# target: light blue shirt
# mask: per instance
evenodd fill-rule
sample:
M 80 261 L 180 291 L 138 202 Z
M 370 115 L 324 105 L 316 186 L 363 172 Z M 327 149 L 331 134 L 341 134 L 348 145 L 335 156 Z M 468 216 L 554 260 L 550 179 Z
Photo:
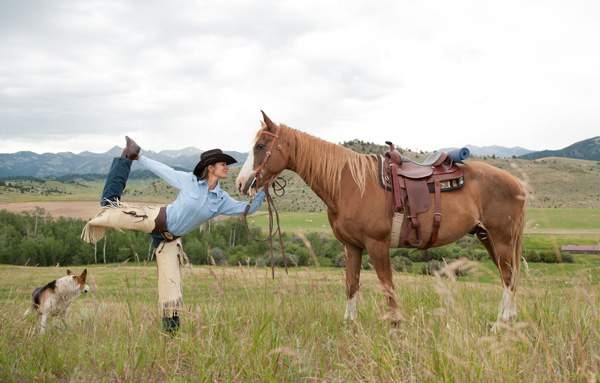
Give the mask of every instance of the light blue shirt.
M 172 186 L 180 190 L 176 200 L 167 206 L 167 230 L 175 236 L 182 236 L 198 228 L 205 222 L 220 215 L 240 216 L 245 210 L 249 202 L 238 201 L 230 197 L 226 191 L 220 189 L 219 183 L 213 190 L 208 190 L 208 184 L 203 180 L 199 181 L 193 173 L 189 172 L 177 171 L 166 165 L 143 156 L 139 157 L 138 162 L 142 167 L 151 171 Z M 257 211 L 265 197 L 265 193 L 261 190 L 252 200 L 248 214 L 252 214 Z

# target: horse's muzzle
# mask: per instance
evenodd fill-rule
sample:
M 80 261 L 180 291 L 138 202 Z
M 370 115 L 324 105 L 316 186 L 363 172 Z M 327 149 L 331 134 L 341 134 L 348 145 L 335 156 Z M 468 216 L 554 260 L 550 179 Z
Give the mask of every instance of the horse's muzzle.
M 241 194 L 245 195 L 249 194 L 249 190 L 256 184 L 256 178 L 257 177 L 253 176 L 249 178 L 248 178 L 244 184 L 240 183 L 238 185 L 238 190 L 239 190 Z

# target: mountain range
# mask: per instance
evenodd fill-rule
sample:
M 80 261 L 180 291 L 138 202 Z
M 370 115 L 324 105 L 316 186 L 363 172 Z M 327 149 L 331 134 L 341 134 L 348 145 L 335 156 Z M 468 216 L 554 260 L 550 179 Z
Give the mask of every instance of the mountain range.
M 32 152 L 25 151 L 9 154 L 0 154 L 0 178 L 15 177 L 34 177 L 38 178 L 51 177 L 58 177 L 71 174 L 108 174 L 113 158 L 121 156 L 122 148 L 116 146 L 104 153 L 92 153 L 87 151 L 77 154 L 69 152 L 36 154 Z M 180 150 L 167 150 L 159 152 L 143 150 L 141 154 L 179 170 L 192 171 L 200 159 L 200 155 L 204 150 L 192 147 L 188 147 Z M 242 164 L 247 157 L 247 153 L 241 153 L 233 151 L 224 151 Z M 135 161 L 131 171 L 142 169 Z
M 508 148 L 500 146 L 495 145 L 491 146 L 486 146 L 482 147 L 471 145 L 466 145 L 466 147 L 472 154 L 480 156 L 487 156 L 491 157 L 493 156 L 501 158 L 507 158 L 518 157 L 529 153 L 533 153 L 534 151 L 520 147 L 516 147 Z M 439 150 L 448 152 L 459 148 L 443 148 Z
M 579 159 L 596 161 L 600 161 L 600 136 L 598 136 L 587 140 L 581 141 L 559 150 L 547 150 L 520 155 L 519 158 L 532 160 L 549 157 L 559 157 Z
M 59 177 L 72 174 L 107 174 L 113 158 L 120 156 L 122 148 L 116 146 L 104 153 L 94 153 L 86 151 L 76 154 L 69 152 L 38 154 L 26 151 L 8 154 L 0 154 L 0 178 L 21 177 L 34 177 L 38 178 L 53 177 Z M 504 158 L 510 158 L 535 159 L 549 157 L 562 157 L 600 161 L 600 136 L 581 141 L 560 150 L 551 151 L 547 150 L 536 152 L 519 147 L 507 148 L 499 146 L 490 146 L 482 147 L 466 145 L 473 155 Z M 144 150 L 142 154 L 176 169 L 190 171 L 196 166 L 203 150 L 193 147 L 189 147 L 179 150 L 167 150 L 159 152 Z M 234 151 L 224 151 L 242 164 L 246 159 L 248 154 Z M 370 144 L 355 140 L 342 144 L 342 145 L 358 151 L 355 143 Z M 134 161 L 133 171 L 141 169 Z M 456 148 L 443 148 L 442 151 L 449 151 Z

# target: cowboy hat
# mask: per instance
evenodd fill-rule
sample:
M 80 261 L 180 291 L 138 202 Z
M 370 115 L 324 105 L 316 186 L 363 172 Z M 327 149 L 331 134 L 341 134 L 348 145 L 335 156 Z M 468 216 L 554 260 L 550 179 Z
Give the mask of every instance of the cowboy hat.
M 201 154 L 201 159 L 194 169 L 193 174 L 199 177 L 201 176 L 203 171 L 207 166 L 220 162 L 224 162 L 228 165 L 238 162 L 234 158 L 224 153 L 223 153 L 221 149 L 212 149 L 205 152 Z

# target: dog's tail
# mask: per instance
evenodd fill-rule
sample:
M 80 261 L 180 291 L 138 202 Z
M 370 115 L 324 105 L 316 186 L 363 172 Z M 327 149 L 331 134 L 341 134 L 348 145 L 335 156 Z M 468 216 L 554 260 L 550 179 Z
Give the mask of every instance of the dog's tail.
M 36 312 L 38 310 L 38 306 L 33 300 L 31 301 L 30 302 L 30 306 L 23 315 L 23 316 L 27 316 L 28 314 L 32 314 Z

